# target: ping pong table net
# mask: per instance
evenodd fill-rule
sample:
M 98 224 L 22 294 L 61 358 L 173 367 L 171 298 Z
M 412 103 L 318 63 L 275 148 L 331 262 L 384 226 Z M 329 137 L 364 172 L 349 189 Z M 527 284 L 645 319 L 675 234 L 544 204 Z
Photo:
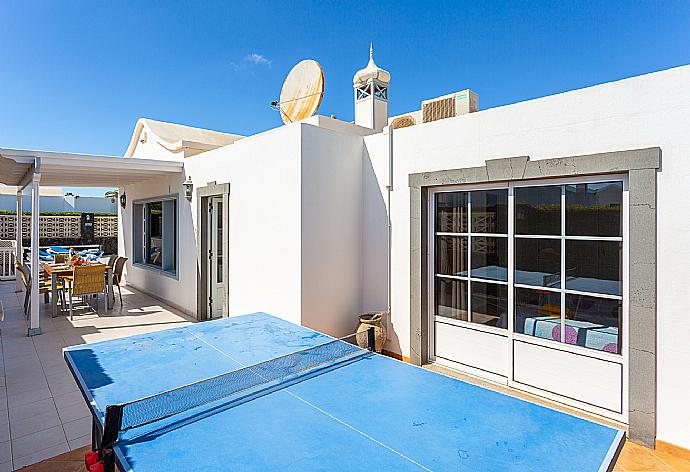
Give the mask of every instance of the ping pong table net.
M 240 399 L 287 384 L 291 384 L 308 375 L 331 368 L 368 354 L 374 349 L 374 329 L 370 328 L 366 334 L 368 350 L 353 344 L 357 333 L 241 368 L 199 381 L 126 403 L 107 406 L 105 422 L 101 444 L 101 449 L 113 447 L 121 432 L 153 423 L 198 407 L 210 404 L 217 401 L 234 397 Z

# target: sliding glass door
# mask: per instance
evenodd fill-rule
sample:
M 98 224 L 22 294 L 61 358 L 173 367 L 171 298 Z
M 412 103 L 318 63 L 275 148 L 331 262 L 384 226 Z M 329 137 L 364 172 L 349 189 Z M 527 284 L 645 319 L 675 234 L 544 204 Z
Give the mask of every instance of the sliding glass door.
M 595 410 L 604 410 L 614 417 L 623 416 L 626 352 L 625 346 L 625 223 L 627 190 L 625 179 L 608 176 L 579 180 L 520 182 L 492 186 L 437 188 L 430 197 L 430 269 L 431 345 L 432 359 L 502 382 L 570 399 L 579 406 L 592 405 Z M 563 381 L 566 372 L 534 374 L 547 366 L 556 369 L 573 369 L 575 381 Z M 583 389 L 572 385 L 591 375 L 608 377 Z M 596 389 L 607 391 L 597 397 Z

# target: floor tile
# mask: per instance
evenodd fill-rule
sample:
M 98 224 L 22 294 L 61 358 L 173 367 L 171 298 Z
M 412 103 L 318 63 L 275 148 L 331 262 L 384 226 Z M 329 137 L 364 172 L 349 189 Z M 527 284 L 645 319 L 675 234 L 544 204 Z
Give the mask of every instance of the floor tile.
M 64 423 L 63 422 L 63 427 L 65 434 L 67 441 L 75 440 L 80 437 L 86 436 L 91 434 L 92 418 L 90 416 L 73 421 Z
M 35 402 L 41 400 L 49 398 L 52 396 L 50 390 L 46 387 L 41 389 L 23 393 L 15 395 L 8 396 L 8 405 L 10 409 L 15 406 L 19 406 Z
M 12 435 L 12 439 L 16 439 L 60 425 L 61 422 L 56 410 L 53 412 L 22 419 L 10 421 L 10 428 Z
M 11 442 L 8 441 L 0 443 L 0 462 L 5 463 L 3 462 L 11 461 L 12 459 Z
M 690 450 L 684 449 L 662 441 L 657 441 L 657 447 L 652 453 L 665 463 L 678 472 L 690 472 Z
M 76 404 L 72 405 L 62 408 L 58 409 L 58 413 L 63 423 L 64 423 L 91 416 L 91 412 L 84 402 L 81 404 Z
M 58 409 L 64 409 L 67 407 L 79 404 L 87 405 L 81 393 L 79 392 L 70 392 L 65 394 L 57 395 L 53 398 L 55 405 Z
M 66 440 L 62 426 L 56 426 L 19 438 L 13 438 L 11 442 L 13 458 L 29 456 L 34 453 L 56 445 L 66 444 Z
M 34 416 L 48 414 L 53 412 L 57 413 L 56 406 L 52 397 L 35 402 L 17 406 L 9 410 L 9 417 L 10 421 L 16 421 L 26 419 Z
M 654 454 L 644 447 L 628 441 L 622 451 L 617 462 L 618 465 L 628 472 L 673 472 L 673 469 L 657 458 Z
M 90 446 L 91 444 L 91 433 L 89 432 L 90 433 L 86 435 L 67 442 L 70 448 L 70 450 L 73 450 L 81 448 L 85 446 Z
M 13 459 L 13 462 L 15 469 L 23 467 L 27 465 L 33 464 L 55 456 L 70 451 L 66 440 L 60 443 L 43 449 L 38 450 L 27 456 L 23 456 Z M 82 462 L 82 469 L 84 466 Z

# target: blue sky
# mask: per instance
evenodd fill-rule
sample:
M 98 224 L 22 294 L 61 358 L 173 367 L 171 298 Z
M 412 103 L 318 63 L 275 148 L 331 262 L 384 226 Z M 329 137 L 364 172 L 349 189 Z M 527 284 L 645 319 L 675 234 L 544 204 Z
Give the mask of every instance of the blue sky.
M 320 61 L 326 76 L 326 93 L 319 113 L 353 120 L 352 75 L 367 64 L 369 41 L 374 43 L 376 62 L 391 72 L 390 113 L 395 114 L 419 108 L 421 100 L 469 87 L 478 93 L 480 110 L 690 63 L 690 1 L 605 1 L 541 2 L 503 1 L 407 2 L 403 0 L 370 2 L 178 2 L 39 2 L 0 0 L 0 146 L 120 155 L 125 151 L 137 118 L 145 117 L 240 134 L 251 134 L 281 125 L 280 117 L 268 104 L 278 97 L 283 77 L 296 62 L 307 57 Z M 102 190 L 78 189 L 79 195 L 102 194 Z

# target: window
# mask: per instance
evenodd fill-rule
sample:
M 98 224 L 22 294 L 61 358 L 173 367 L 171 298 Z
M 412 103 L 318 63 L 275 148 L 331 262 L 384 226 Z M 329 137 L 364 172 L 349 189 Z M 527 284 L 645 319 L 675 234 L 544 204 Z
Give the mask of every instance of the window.
M 437 316 L 507 329 L 508 311 L 508 193 L 506 188 L 493 190 L 464 192 L 444 192 L 436 195 L 435 244 L 435 312 Z
M 509 233 L 509 192 L 506 188 L 466 191 L 442 191 L 434 194 L 434 314 L 439 317 L 507 329 L 509 314 L 513 322 L 513 332 L 596 350 L 620 354 L 622 347 L 623 276 L 623 181 L 512 186 L 512 228 Z M 511 290 L 513 301 L 510 307 L 508 301 Z M 509 272 L 514 276 L 509 287 Z M 512 261 L 507 257 L 512 247 Z
M 177 252 L 177 197 L 171 197 L 152 201 L 138 202 L 133 203 L 134 220 L 133 224 L 134 234 L 134 262 L 172 274 L 176 274 Z
M 514 259 L 515 300 L 514 311 L 514 332 L 613 353 L 621 353 L 622 289 L 622 181 L 611 182 L 573 184 L 550 186 L 516 187 L 514 191 L 515 212 Z

